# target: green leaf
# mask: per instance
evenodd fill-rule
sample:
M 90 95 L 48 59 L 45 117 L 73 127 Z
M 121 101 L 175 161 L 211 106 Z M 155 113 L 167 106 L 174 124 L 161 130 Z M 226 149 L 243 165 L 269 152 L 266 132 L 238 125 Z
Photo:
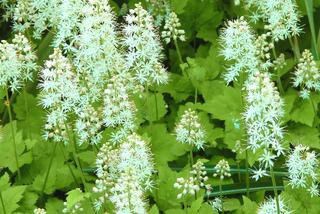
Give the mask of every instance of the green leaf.
M 283 122 L 286 122 L 290 120 L 290 113 L 294 107 L 294 104 L 297 98 L 298 98 L 298 94 L 297 91 L 293 90 L 294 89 L 289 89 L 286 93 L 283 98 L 284 102 L 284 111 L 285 113 L 283 118 Z
M 63 201 L 56 198 L 51 198 L 47 201 L 46 206 L 46 210 L 48 214 L 61 214 L 61 212 L 63 209 L 64 208 Z
M 240 203 L 239 199 L 234 199 L 234 198 L 232 199 L 224 199 L 223 206 L 224 206 L 224 210 L 227 211 L 231 211 L 239 209 L 241 207 L 241 203 Z
M 148 214 L 159 214 L 159 211 L 156 205 L 153 205 L 149 211 L 148 210 Z
M 241 118 L 242 109 L 241 100 L 241 95 L 240 90 L 232 87 L 228 87 L 226 86 L 221 90 L 219 95 L 213 97 L 205 103 L 202 105 L 201 109 L 207 112 L 212 114 L 212 117 L 217 119 L 224 120 L 237 120 Z
M 248 198 L 244 196 L 242 196 L 243 200 L 243 203 L 242 210 L 244 213 L 245 214 L 252 214 L 257 212 L 258 208 L 257 204 L 256 203 L 252 201 Z
M 18 206 L 19 201 L 23 198 L 23 193 L 25 192 L 26 188 L 26 186 L 13 186 L 1 192 L 4 202 L 6 213 L 12 213 L 19 208 L 19 204 Z
M 190 213 L 197 213 L 201 206 L 203 201 L 203 199 L 204 198 L 200 197 L 198 199 L 192 202 L 191 206 L 188 210 L 188 214 L 189 212 L 190 210 Z
M 184 12 L 184 8 L 186 5 L 188 1 L 189 0 L 171 0 L 171 5 L 173 9 L 173 10 L 176 14 L 180 14 Z
M 166 211 L 165 210 L 165 214 L 185 214 L 186 212 L 184 210 L 180 209 L 170 209 Z
M 199 211 L 198 210 L 198 214 L 219 214 L 217 211 L 213 210 L 211 206 L 207 203 L 203 203 Z
M 320 144 L 319 133 L 317 128 L 313 128 L 303 125 L 296 125 L 292 127 L 289 127 L 287 130 L 288 135 L 287 133 L 286 139 L 291 143 L 295 145 L 302 144 L 308 146 L 312 148 L 316 148 L 320 149 Z
M 32 133 L 33 137 L 35 135 L 40 136 L 42 135 L 42 131 L 44 124 L 45 113 L 43 109 L 39 106 L 37 99 L 32 95 L 27 93 L 22 93 L 17 96 L 17 100 L 15 104 L 13 105 L 15 114 L 18 121 L 18 129 L 19 129 L 23 130 L 24 136 L 28 136 L 30 138 Z
M 315 115 L 312 104 L 310 100 L 304 100 L 300 99 L 293 110 L 290 116 L 293 121 L 308 125 L 308 126 L 312 127 L 313 125 Z
M 71 209 L 75 205 L 86 198 L 89 197 L 90 193 L 85 193 L 83 192 L 78 188 L 75 189 L 70 191 L 67 194 L 66 203 L 67 201 L 67 209 Z
M 165 124 L 153 124 L 155 125 L 148 126 L 145 130 L 151 138 L 151 149 L 154 155 L 154 158 L 156 165 L 161 165 L 165 164 L 170 161 L 176 160 L 179 156 L 181 156 L 187 152 L 189 148 L 187 145 L 179 143 L 176 141 L 174 135 L 168 133 L 167 129 Z
M 7 167 L 11 170 L 9 171 L 15 172 L 17 171 L 17 167 L 15 159 L 12 157 L 15 157 L 14 147 L 12 135 L 11 124 L 9 123 L 4 126 L 3 131 L 4 136 L 0 140 L 0 167 Z M 19 164 L 19 168 L 24 165 L 32 162 L 32 155 L 30 151 L 25 151 L 26 147 L 25 143 L 22 138 L 22 132 L 17 132 L 16 125 L 16 121 L 13 121 L 13 125 L 15 134 L 15 143 L 18 159 Z
M 308 192 L 304 189 L 301 188 L 297 189 L 293 189 L 288 185 L 284 185 L 286 186 L 285 190 L 281 195 L 284 200 L 285 198 L 285 203 L 286 203 L 290 210 L 294 210 L 295 213 L 304 214 L 318 214 L 319 212 L 320 197 L 311 197 L 309 192 Z
M 139 116 L 149 121 L 155 121 L 161 118 L 165 115 L 167 111 L 166 108 L 166 104 L 164 100 L 163 95 L 160 93 L 153 93 L 151 92 L 142 98 L 140 98 L 136 97 L 136 104 L 138 108 L 138 109 L 142 109 L 144 110 L 137 113 L 141 115 Z

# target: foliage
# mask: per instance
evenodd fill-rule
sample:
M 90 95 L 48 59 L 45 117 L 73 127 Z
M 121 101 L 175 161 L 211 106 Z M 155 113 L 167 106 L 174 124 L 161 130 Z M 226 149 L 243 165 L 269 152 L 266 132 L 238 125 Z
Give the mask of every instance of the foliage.
M 303 145 L 316 152 L 320 151 L 319 86 L 315 83 L 319 78 L 319 63 L 320 41 L 317 35 L 320 25 L 316 21 L 320 15 L 320 0 L 297 0 L 301 31 L 300 35 L 280 37 L 280 41 L 273 41 L 274 51 L 285 55 L 284 66 L 277 70 L 270 65 L 270 83 L 277 87 L 282 101 L 283 115 L 275 120 L 284 130 L 282 144 L 285 155 L 276 159 L 271 173 L 269 166 L 265 171 L 269 176 L 274 172 L 276 185 L 268 175 L 257 181 L 251 178 L 251 170 L 259 169 L 259 158 L 265 151 L 259 147 L 255 152 L 247 149 L 247 123 L 243 119 L 248 104 L 244 88 L 251 87 L 243 83 L 249 72 L 237 75 L 238 81 L 226 80 L 225 75 L 234 61 L 241 64 L 242 58 L 225 61 L 221 49 L 221 35 L 227 20 L 233 20 L 242 16 L 248 21 L 259 12 L 245 4 L 250 0 L 142 0 L 140 6 L 147 9 L 157 22 L 151 30 L 146 19 L 145 32 L 135 32 L 137 38 L 144 38 L 138 45 L 128 39 L 127 46 L 120 46 L 124 39 L 113 41 L 124 30 L 123 22 L 130 26 L 130 17 L 126 16 L 139 0 L 100 0 L 109 3 L 114 14 L 109 24 L 117 26 L 114 32 L 101 24 L 108 8 L 95 11 L 82 10 L 80 16 L 75 8 L 59 18 L 46 13 L 45 7 L 31 6 L 31 0 L 0 0 L 2 17 L 0 35 L 2 40 L 13 41 L 18 25 L 30 42 L 33 53 L 37 55 L 36 66 L 32 64 L 33 77 L 19 79 L 19 90 L 7 90 L 7 86 L 1 85 L 0 94 L 2 101 L 0 105 L 1 126 L 0 131 L 0 214 L 19 213 L 33 213 L 36 208 L 44 208 L 48 214 L 63 213 L 117 213 L 115 205 L 108 200 L 98 212 L 95 208 L 98 197 L 92 189 L 97 185 L 96 158 L 103 144 L 108 142 L 115 147 L 124 139 L 121 135 L 136 132 L 151 150 L 154 170 L 151 177 L 153 188 L 144 191 L 144 198 L 140 198 L 145 204 L 146 212 L 152 214 L 211 214 L 222 213 L 210 203 L 216 198 L 222 198 L 223 213 L 246 214 L 258 213 L 259 205 L 278 194 L 289 209 L 298 214 L 319 214 L 319 196 L 311 197 L 304 187 L 296 189 L 289 185 L 286 164 L 286 157 L 294 146 Z M 68 101 L 65 94 L 75 94 L 75 83 L 82 87 L 95 88 L 100 84 L 114 87 L 121 96 L 120 103 L 129 102 L 119 109 L 125 111 L 123 120 L 134 117 L 130 123 L 100 126 L 88 138 L 99 134 L 96 144 L 87 139 L 76 145 L 79 137 L 71 124 L 79 118 L 84 108 L 72 113 L 73 109 L 88 104 L 98 114 L 106 104 L 101 100 L 107 95 L 105 90 L 96 90 L 89 96 L 83 91 L 69 102 L 67 119 L 51 124 L 64 140 L 56 143 L 45 131 L 49 110 L 43 104 L 41 75 L 47 67 L 52 68 L 46 62 L 54 51 L 53 46 L 61 48 L 66 61 L 79 62 L 83 56 L 86 61 L 69 70 L 71 82 L 60 82 L 59 103 L 52 106 L 57 107 Z M 202 161 L 205 165 L 211 192 L 202 188 L 193 195 L 177 199 L 179 191 L 173 187 L 178 178 L 190 176 L 192 162 Z M 204 145 L 196 147 L 189 143 L 180 143 L 176 138 L 175 129 L 183 115 L 189 109 L 195 112 L 205 134 Z M 293 79 L 297 74 L 296 67 L 299 63 L 299 54 L 305 49 L 311 49 L 309 57 L 315 60 L 313 73 L 317 73 L 312 87 L 308 87 L 308 99 L 301 98 L 301 92 L 305 87 L 305 82 L 294 86 Z M 160 32 L 164 29 L 166 16 L 172 12 L 176 14 L 184 31 L 182 41 L 173 38 L 161 40 Z M 231 175 L 221 179 L 212 175 L 217 171 L 215 167 L 222 158 L 229 162 Z M 266 33 L 265 19 L 248 22 L 253 37 Z M 100 59 L 106 55 L 118 53 L 118 49 L 126 53 L 128 48 L 133 53 L 122 61 L 107 62 Z M 135 75 L 142 66 L 151 66 L 146 79 L 142 77 L 136 85 L 124 73 Z M 82 68 L 89 77 L 102 64 L 109 73 L 93 80 L 72 77 L 83 75 Z M 28 12 L 24 20 L 18 20 L 13 16 L 14 10 L 10 5 L 19 5 Z M 38 4 L 46 5 L 50 1 L 49 7 L 58 7 L 58 0 L 37 0 Z M 122 69 L 135 54 L 143 54 L 133 60 L 129 69 L 122 73 L 116 69 Z M 96 5 L 97 0 L 64 0 L 64 4 L 91 2 Z M 83 22 L 81 14 L 100 14 Z M 91 44 L 101 44 L 105 49 L 89 49 Z M 90 32 L 97 40 L 85 40 Z M 70 27 L 70 31 L 62 33 L 61 26 Z M 58 92 L 49 90 L 48 100 Z M 107 53 L 109 42 L 114 46 L 111 53 Z M 104 29 L 104 34 L 95 34 L 99 27 Z M 146 59 L 143 53 L 146 45 L 149 54 Z M 261 60 L 258 56 L 258 61 L 253 60 L 257 67 Z M 124 169 L 121 175 L 132 174 Z M 111 102 L 120 102 L 113 97 Z M 81 21 L 81 28 L 75 25 Z M 157 70 L 157 74 L 153 76 L 152 71 Z M 119 84 L 117 77 L 123 78 Z M 89 122 L 89 127 L 97 124 Z M 5 52 L 0 50 L 1 58 Z M 75 32 L 80 34 L 73 38 Z M 115 76 L 112 80 L 108 75 Z M 278 192 L 273 191 L 276 186 Z M 252 50 L 254 58 L 256 53 Z

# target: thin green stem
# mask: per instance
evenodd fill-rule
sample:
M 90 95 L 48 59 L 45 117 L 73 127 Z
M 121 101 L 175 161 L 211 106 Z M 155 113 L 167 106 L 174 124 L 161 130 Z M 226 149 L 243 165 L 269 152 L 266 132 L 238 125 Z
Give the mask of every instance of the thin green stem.
M 288 39 L 292 50 L 294 54 L 294 57 L 296 61 L 298 60 L 300 55 L 300 51 L 298 51 L 295 43 L 297 42 L 295 40 L 294 42 L 290 36 Z
M 184 202 L 183 201 L 184 207 L 186 214 L 188 214 L 188 209 L 187 204 L 188 203 Z
M 300 57 L 300 52 L 299 41 L 296 35 L 294 35 L 293 39 L 294 37 L 294 46 L 296 50 L 296 55 L 298 60 Z
M 11 109 L 11 105 L 9 97 L 8 88 L 6 88 L 6 105 L 8 110 L 10 123 L 12 139 L 13 147 L 14 151 L 14 155 L 17 169 L 18 177 L 19 181 L 21 179 L 21 175 L 19 166 L 18 155 L 16 146 L 15 133 L 13 122 L 13 119 Z
M 174 45 L 175 45 L 178 57 L 180 64 L 183 64 L 182 56 L 180 50 L 179 45 L 178 47 L 178 43 L 176 39 L 172 40 L 174 41 Z
M 307 12 L 309 24 L 312 38 L 312 43 L 314 48 L 315 54 L 316 55 L 315 57 L 318 61 L 319 57 L 318 51 L 317 49 L 317 45 L 315 29 L 314 23 L 313 8 L 313 0 L 304 0 Z
M 26 86 L 23 87 L 24 102 L 25 109 L 26 115 L 26 120 L 29 116 L 29 110 L 27 97 L 27 93 Z M 31 138 L 30 133 L 30 129 L 28 129 L 28 138 Z
M 5 206 L 3 198 L 1 190 L 0 192 L 0 199 L 3 210 L 3 213 L 6 214 L 7 213 L 5 207 Z
M 178 43 L 176 39 L 174 39 L 174 43 L 177 53 L 179 61 L 179 64 L 182 65 L 184 63 L 182 57 Z M 181 65 L 180 67 L 181 69 L 183 74 L 184 75 L 190 79 L 188 73 L 184 70 L 186 69 L 181 68 Z
M 221 203 L 221 206 L 222 214 L 224 214 L 223 198 L 222 191 L 222 179 L 220 179 L 219 182 L 219 191 Z
M 246 180 L 246 194 L 249 199 L 249 192 L 250 186 L 249 173 L 248 158 L 248 152 L 246 149 L 245 153 L 246 152 L 245 156 L 246 154 L 245 166 L 246 172 L 245 176 Z
M 72 147 L 72 150 L 74 158 L 76 165 L 80 172 L 80 174 L 81 182 L 83 183 L 85 191 L 88 192 L 88 190 L 84 176 L 80 163 L 77 153 L 76 141 L 75 141 L 71 135 L 71 132 L 70 134 L 69 129 L 67 123 L 65 123 L 65 127 L 70 143 L 74 144 L 70 147 Z
M 196 87 L 195 86 L 195 91 L 194 100 L 194 104 L 198 103 L 197 102 L 198 95 L 198 91 Z
M 277 71 L 277 84 L 281 95 L 285 94 L 284 93 L 284 91 L 281 80 L 281 75 L 279 69 Z M 275 49 L 273 46 L 272 50 L 274 58 L 275 59 L 277 59 L 277 54 Z
M 73 178 L 75 182 L 76 186 L 79 186 L 79 184 L 73 171 L 70 166 L 67 162 L 68 162 L 68 159 L 64 151 L 64 148 L 62 144 L 60 142 L 59 145 L 62 155 L 63 153 L 64 159 L 66 162 L 66 164 L 69 170 L 71 175 Z
M 41 194 L 43 194 L 46 186 L 47 181 L 49 176 L 53 161 L 55 154 L 56 148 L 58 143 L 56 142 L 54 142 L 54 146 L 51 156 L 49 163 L 49 164 L 46 174 L 43 186 L 41 190 Z
M 270 174 L 272 182 L 273 188 L 274 193 L 276 201 L 277 213 L 278 214 L 280 214 L 280 210 L 279 201 L 278 193 L 276 188 L 276 184 L 275 177 L 273 172 L 273 168 L 271 166 L 270 170 Z
M 250 192 L 267 191 L 274 191 L 274 189 L 279 190 L 283 190 L 284 188 L 284 186 L 275 186 L 277 187 L 271 186 L 265 186 L 261 187 L 252 187 L 250 188 Z M 227 195 L 242 194 L 246 192 L 246 188 L 238 188 L 240 189 L 223 190 L 222 193 L 223 196 Z M 210 199 L 211 198 L 214 197 L 218 197 L 220 194 L 220 192 L 213 192 L 209 194 Z
M 158 107 L 158 103 L 156 90 L 156 86 L 155 85 L 153 93 L 155 101 L 155 105 L 156 115 L 156 120 L 160 119 L 159 118 Z
M 247 172 L 248 171 L 244 168 L 236 168 L 239 166 L 231 166 L 230 171 L 231 174 L 246 174 Z M 288 172 L 282 171 L 273 171 L 274 175 L 278 177 L 286 177 L 288 176 Z M 205 170 L 206 172 L 212 174 L 210 173 L 215 173 L 217 172 L 215 168 L 211 166 L 206 166 Z M 83 168 L 83 171 L 87 173 L 91 173 L 95 172 L 96 168 L 92 167 L 87 167 L 89 168 Z M 183 170 L 183 167 L 172 167 L 173 170 L 179 171 Z M 267 170 L 266 173 L 270 174 L 270 171 Z
M 241 176 L 240 171 L 238 171 L 238 178 L 239 183 L 241 183 Z M 240 169 L 240 165 L 238 161 L 237 163 L 237 168 L 238 170 Z
M 193 153 L 193 146 L 192 146 L 189 153 L 190 161 L 190 168 L 192 168 L 193 164 L 194 166 Z
M 313 127 L 316 126 L 317 126 L 317 121 L 318 123 L 317 119 L 318 117 L 317 116 L 317 112 L 315 104 L 313 100 L 312 95 L 310 95 L 310 101 L 313 109 L 314 115 L 314 120 Z

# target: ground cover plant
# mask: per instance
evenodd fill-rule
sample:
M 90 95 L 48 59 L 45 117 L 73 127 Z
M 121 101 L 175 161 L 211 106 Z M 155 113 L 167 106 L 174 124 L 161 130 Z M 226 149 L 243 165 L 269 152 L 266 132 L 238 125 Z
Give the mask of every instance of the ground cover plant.
M 320 35 L 319 30 L 320 0 L 120 0 L 0 0 L 1 21 L 0 44 L 0 120 L 0 214 L 20 213 L 53 214 L 57 213 L 178 214 L 215 214 L 219 213 L 250 214 L 320 214 L 319 174 L 320 124 L 319 116 L 320 90 Z

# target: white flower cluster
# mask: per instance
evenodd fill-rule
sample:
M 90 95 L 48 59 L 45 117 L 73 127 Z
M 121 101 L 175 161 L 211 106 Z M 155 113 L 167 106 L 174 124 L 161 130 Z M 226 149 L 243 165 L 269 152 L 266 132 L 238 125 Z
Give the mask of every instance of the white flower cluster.
M 310 152 L 308 147 L 301 145 L 297 145 L 291 152 L 287 161 L 286 162 L 286 166 L 288 167 L 289 179 L 289 183 L 292 187 L 297 188 L 301 187 L 304 188 L 308 188 L 308 190 L 312 196 L 319 196 L 318 183 L 317 185 L 318 176 L 317 169 L 318 171 L 319 161 L 317 160 L 317 156 L 314 151 Z
M 304 50 L 295 71 L 293 80 L 293 84 L 295 87 L 299 87 L 303 90 L 300 91 L 300 96 L 304 99 L 308 99 L 310 95 L 310 91 L 314 90 L 316 91 L 320 91 L 320 71 L 315 62 L 311 52 L 308 49 Z
M 205 138 L 206 134 L 199 120 L 199 118 L 197 114 L 194 110 L 188 109 L 183 113 L 183 114 L 180 120 L 176 126 L 175 131 L 177 141 L 181 143 L 188 144 L 192 146 L 194 146 L 198 149 L 204 148 L 203 147 L 205 143 Z
M 160 27 L 167 17 L 168 14 L 172 11 L 171 8 L 170 1 L 166 0 L 146 0 L 147 4 L 147 8 L 148 12 L 150 12 L 155 19 L 154 21 L 154 25 Z
M 45 63 L 45 67 L 41 70 L 40 75 L 40 82 L 39 86 L 41 90 L 40 95 L 40 102 L 43 107 L 48 110 L 46 129 L 49 130 L 62 130 L 63 127 L 68 115 L 75 107 L 80 98 L 78 87 L 78 80 L 76 74 L 73 72 L 72 67 L 68 59 L 62 55 L 61 49 L 54 49 L 54 52 Z M 58 141 L 60 140 L 59 136 L 54 136 L 58 133 L 54 132 L 48 132 L 44 134 L 47 139 L 53 137 L 53 139 Z M 60 139 L 65 141 L 65 138 Z
M 70 213 L 75 214 L 81 212 L 85 211 L 84 210 L 82 206 L 81 208 L 81 203 L 79 202 L 75 203 L 74 206 L 70 207 L 72 208 L 67 208 L 67 202 L 64 202 L 64 210 L 63 208 L 62 213 Z
M 16 34 L 13 39 L 11 44 L 6 41 L 2 40 L 0 44 L 0 87 L 7 87 L 11 89 L 11 91 L 15 91 L 21 88 L 24 82 L 32 79 L 32 72 L 36 70 L 37 66 L 35 62 L 36 58 L 35 54 L 32 51 L 31 44 L 30 46 L 28 39 L 24 35 L 20 34 Z
M 276 200 L 273 198 L 269 198 L 269 199 L 261 204 L 260 205 L 257 214 L 276 214 L 278 213 L 277 210 Z M 279 202 L 280 214 L 290 214 L 293 212 L 291 211 L 290 211 L 287 205 L 286 205 L 281 197 L 279 197 Z
M 106 127 L 113 127 L 122 126 L 124 130 L 133 130 L 135 127 L 134 123 L 135 119 L 135 115 L 136 109 L 134 102 L 130 100 L 128 86 L 128 82 L 123 78 L 119 75 L 113 75 L 108 82 L 106 88 L 104 92 L 104 106 L 103 110 L 104 120 Z M 123 132 L 126 133 L 127 131 Z
M 259 158 L 262 168 L 268 168 L 273 166 L 273 162 L 275 158 L 283 154 L 284 150 L 281 144 L 281 140 L 283 139 L 283 129 L 281 126 L 281 119 L 284 113 L 283 107 L 284 105 L 283 101 L 280 97 L 279 93 L 270 78 L 268 73 L 258 73 L 255 75 L 249 76 L 249 77 L 245 84 L 247 105 L 246 110 L 243 115 L 247 127 L 248 141 L 248 148 L 254 152 L 258 149 L 264 149 L 264 154 Z M 275 151 L 276 155 L 273 154 Z
M 209 184 L 205 184 L 208 179 L 206 170 L 205 172 L 205 167 L 202 161 L 197 161 L 197 163 L 192 166 L 192 170 L 190 172 L 191 176 L 186 179 L 181 177 L 176 179 L 178 180 L 174 184 L 174 188 L 181 190 L 183 191 L 177 195 L 178 200 L 184 196 L 191 195 L 191 196 L 196 194 L 201 188 L 209 189 L 211 188 Z
M 214 169 L 217 171 L 212 175 L 215 177 L 219 177 L 221 181 L 222 180 L 226 177 L 231 177 L 230 168 L 228 161 L 227 161 L 223 159 L 219 161 L 217 165 L 216 165 Z
M 5 8 L 6 12 L 4 16 L 7 20 L 11 16 L 13 20 L 13 27 L 14 31 L 23 32 L 32 27 L 33 31 L 33 36 L 38 39 L 40 39 L 42 33 L 50 27 L 51 27 L 56 23 L 57 19 L 57 15 L 58 7 L 62 1 L 60 0 L 27 0 L 7 1 L 5 0 L 0 2 L 1 6 Z
M 80 76 L 83 80 L 83 85 L 88 89 L 86 92 L 86 96 L 93 100 L 99 100 L 102 96 L 106 81 L 117 72 L 123 72 L 125 68 L 124 65 L 124 60 L 119 50 L 118 44 L 119 42 L 118 36 L 115 28 L 116 24 L 114 15 L 108 1 L 104 0 L 105 1 L 88 1 L 82 8 L 86 15 L 82 17 L 81 21 L 77 25 L 77 34 L 74 39 L 73 43 L 70 43 L 71 48 L 67 47 L 65 48 L 70 50 L 74 56 L 73 64 L 74 64 Z
M 268 32 L 258 36 L 255 42 L 256 50 L 256 55 L 262 60 L 260 61 L 261 65 L 260 66 L 262 70 L 266 70 L 273 65 L 274 61 L 273 64 L 271 61 L 270 50 L 274 48 L 274 44 L 273 42 L 269 42 L 268 39 L 271 35 L 271 34 L 272 33 Z
M 209 202 L 209 203 L 211 206 L 214 212 L 215 211 L 222 211 L 222 203 L 223 203 L 221 199 L 217 197 L 215 199 Z
M 96 180 L 96 185 L 93 191 L 102 194 L 102 196 L 98 198 L 95 204 L 97 209 L 99 209 L 108 197 L 117 207 L 117 212 L 121 214 L 121 211 L 128 210 L 135 213 L 146 213 L 141 211 L 145 209 L 145 201 L 143 196 L 144 190 L 152 188 L 153 186 L 151 179 L 154 169 L 151 153 L 150 149 L 144 140 L 135 133 L 130 135 L 117 145 L 111 146 L 108 143 L 103 145 L 100 150 L 96 160 L 97 168 L 97 174 L 98 180 Z M 130 195 L 128 195 L 128 187 L 130 191 Z
M 32 213 L 37 214 L 46 214 L 47 213 L 45 209 L 41 208 L 37 208 L 33 210 L 35 211 Z
M 102 134 L 100 129 L 102 128 L 103 123 L 101 119 L 102 115 L 102 111 L 101 109 L 95 110 L 94 106 L 88 105 L 87 105 L 83 107 L 85 108 L 81 108 L 81 111 L 77 113 L 78 117 L 75 122 L 75 130 L 77 134 L 78 138 L 78 142 L 80 145 L 85 142 L 90 141 L 91 144 L 97 144 L 101 141 L 102 137 Z
M 299 15 L 297 9 L 297 5 L 295 0 L 280 0 L 282 1 L 274 0 L 245 0 L 245 1 L 249 7 L 252 6 L 258 10 L 258 16 L 269 24 L 264 27 L 272 32 L 272 36 L 275 41 L 282 40 L 286 39 L 294 35 L 298 35 L 301 31 L 299 24 Z
M 185 31 L 182 29 L 180 29 L 181 25 L 180 21 L 175 12 L 171 12 L 171 13 L 167 15 L 165 22 L 164 28 L 162 32 L 162 37 L 168 45 L 169 42 L 170 44 L 171 39 L 175 40 L 179 39 L 181 41 L 185 41 Z
M 223 57 L 227 60 L 232 62 L 231 66 L 227 67 L 227 72 L 224 77 L 228 84 L 233 81 L 242 73 L 254 74 L 254 73 L 258 72 L 259 66 L 261 62 L 258 55 L 259 51 L 256 46 L 256 37 L 253 32 L 248 23 L 242 16 L 240 18 L 232 21 L 228 21 L 225 28 L 223 28 L 220 36 L 220 40 L 222 48 L 221 53 Z
M 158 84 L 164 84 L 168 82 L 168 74 L 162 64 L 161 61 L 163 57 L 161 53 L 162 49 L 156 30 L 153 25 L 153 18 L 140 4 L 136 4 L 135 9 L 131 9 L 128 14 L 125 18 L 126 24 L 123 28 L 124 39 L 123 40 L 123 44 L 127 50 L 126 56 L 126 65 L 128 69 L 132 72 L 135 79 L 142 85 L 153 83 Z
M 147 214 L 146 204 L 144 195 L 144 191 L 142 187 L 136 174 L 129 168 L 126 171 L 122 172 L 116 181 L 114 186 L 110 190 L 111 193 L 110 200 L 115 206 L 117 214 L 131 213 L 138 214 Z

